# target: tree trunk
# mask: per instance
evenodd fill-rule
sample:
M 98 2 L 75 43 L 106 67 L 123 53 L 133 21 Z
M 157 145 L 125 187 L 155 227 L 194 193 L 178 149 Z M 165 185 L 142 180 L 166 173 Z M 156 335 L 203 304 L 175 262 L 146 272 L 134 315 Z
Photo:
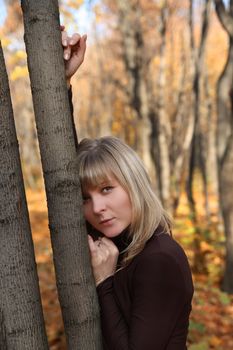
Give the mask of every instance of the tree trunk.
M 219 176 L 220 206 L 222 210 L 226 240 L 226 263 L 223 284 L 223 289 L 229 293 L 233 293 L 233 190 L 233 179 L 232 175 L 233 171 L 233 0 L 230 0 L 230 7 L 228 12 L 221 0 L 215 0 L 217 14 L 221 23 L 228 34 L 229 38 L 229 45 L 228 58 L 226 64 L 218 82 L 217 95 L 218 116 L 217 131 L 218 170 Z
M 32 240 L 29 219 L 22 174 L 12 108 L 8 81 L 2 49 L 0 44 L 0 114 L 1 118 L 0 139 L 0 236 L 1 243 L 0 248 L 0 320 L 1 328 L 0 330 L 1 344 L 3 336 L 5 345 L 7 349 L 28 350 L 48 349 L 48 345 L 45 330 L 40 297 L 33 245 Z M 3 344 L 0 349 L 4 349 Z
M 119 13 L 119 31 L 120 29 L 123 45 L 123 61 L 125 66 L 126 74 L 128 78 L 128 89 L 127 94 L 129 97 L 129 102 L 132 109 L 136 116 L 138 124 L 136 132 L 137 142 L 137 150 L 142 158 L 147 169 L 153 178 L 154 175 L 154 166 L 150 150 L 150 135 L 151 129 L 149 117 L 149 109 L 148 92 L 146 79 L 148 72 L 148 63 L 145 59 L 145 48 L 142 30 L 140 22 L 141 16 L 141 8 L 138 0 L 131 0 L 127 1 L 123 0 L 118 0 L 116 1 Z
M 82 197 L 76 164 L 76 158 L 75 137 L 70 112 L 65 80 L 63 56 L 59 20 L 58 4 L 57 0 L 26 1 L 22 0 L 22 5 L 25 29 L 25 40 L 28 57 L 28 63 L 37 128 L 47 197 L 50 229 L 59 299 L 61 306 L 66 336 L 69 349 L 95 350 L 102 348 L 98 305 L 96 291 L 91 267 L 84 219 L 82 213 Z
M 193 98 L 194 107 L 193 105 L 194 117 L 194 130 L 191 145 L 190 153 L 189 170 L 187 184 L 187 195 L 190 207 L 192 218 L 195 223 L 197 219 L 196 214 L 195 202 L 193 194 L 193 181 L 194 173 L 196 162 L 200 163 L 199 164 L 199 168 L 202 174 L 204 184 L 204 188 L 206 186 L 207 182 L 202 151 L 201 147 L 202 141 L 202 137 L 200 125 L 201 101 L 201 89 L 203 85 L 203 75 L 204 63 L 205 51 L 207 36 L 209 25 L 209 17 L 211 2 L 211 0 L 205 0 L 205 4 L 203 10 L 202 23 L 200 43 L 198 50 L 198 54 L 195 60 L 195 72 L 193 86 L 194 100 Z M 191 1 L 191 7 L 193 2 Z M 193 50 L 195 51 L 194 45 Z M 193 30 L 192 28 L 189 30 Z
M 192 58 L 192 62 L 194 65 L 193 90 L 192 103 L 193 101 L 192 111 L 194 115 L 193 132 L 191 140 L 188 171 L 188 176 L 186 184 L 186 189 L 191 215 L 192 220 L 196 230 L 194 238 L 194 264 L 193 268 L 195 272 L 204 273 L 206 272 L 205 256 L 202 254 L 200 243 L 202 238 L 200 229 L 197 225 L 197 215 L 195 201 L 193 194 L 193 186 L 194 172 L 198 163 L 204 185 L 204 194 L 207 190 L 207 182 L 204 162 L 201 144 L 202 144 L 202 136 L 200 118 L 201 120 L 201 90 L 203 86 L 203 75 L 205 51 L 207 36 L 209 25 L 209 19 L 211 0 L 205 0 L 205 4 L 203 6 L 203 11 L 201 27 L 201 35 L 197 55 L 196 54 L 196 50 L 194 42 L 192 19 L 192 13 L 193 1 L 190 0 L 190 30 L 192 39 L 191 42 Z
M 0 311 L 0 349 L 3 350 L 7 350 L 7 344 L 6 335 L 6 331 L 5 327 L 4 320 L 3 310 L 1 308 Z
M 171 180 L 170 157 L 171 131 L 171 126 L 169 118 L 166 111 L 165 104 L 166 75 L 166 56 L 165 52 L 166 48 L 166 40 L 167 20 L 168 10 L 166 1 L 165 0 L 161 8 L 160 23 L 160 27 L 159 29 L 161 38 L 160 53 L 160 59 L 159 74 L 157 84 L 157 95 L 156 99 L 157 101 L 155 108 L 156 112 L 151 120 L 152 124 L 156 123 L 156 126 L 152 126 L 152 130 L 156 130 L 156 134 L 151 134 L 151 149 L 155 165 L 156 165 L 160 197 L 164 207 L 170 212 L 172 211 L 171 204 L 171 185 L 170 180 Z

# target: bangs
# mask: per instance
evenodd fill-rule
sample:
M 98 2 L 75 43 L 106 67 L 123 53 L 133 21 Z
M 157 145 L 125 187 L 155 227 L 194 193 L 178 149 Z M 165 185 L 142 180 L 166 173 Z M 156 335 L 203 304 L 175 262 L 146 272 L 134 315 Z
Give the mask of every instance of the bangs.
M 110 180 L 111 174 L 115 176 L 116 171 L 114 171 L 115 166 L 109 157 L 104 158 L 95 154 L 88 156 L 84 161 L 79 164 L 79 176 L 81 184 L 83 189 L 91 187 L 96 187 L 105 182 Z

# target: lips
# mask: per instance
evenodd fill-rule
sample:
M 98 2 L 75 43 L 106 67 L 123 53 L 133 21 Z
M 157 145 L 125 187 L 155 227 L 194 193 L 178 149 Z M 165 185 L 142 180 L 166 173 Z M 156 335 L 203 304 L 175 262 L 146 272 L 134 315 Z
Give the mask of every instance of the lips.
M 103 225 L 107 225 L 113 222 L 111 221 L 115 219 L 113 218 L 109 218 L 111 219 L 105 219 L 100 221 L 100 224 Z

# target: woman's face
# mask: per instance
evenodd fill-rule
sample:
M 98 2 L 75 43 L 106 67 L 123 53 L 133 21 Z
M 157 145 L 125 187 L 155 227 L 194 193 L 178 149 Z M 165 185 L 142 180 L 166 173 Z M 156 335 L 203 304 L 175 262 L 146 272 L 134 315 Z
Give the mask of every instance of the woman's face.
M 117 236 L 125 229 L 131 224 L 132 214 L 132 207 L 128 193 L 125 190 L 119 183 L 112 174 L 108 179 L 96 187 L 89 188 L 85 188 L 85 191 L 83 191 L 84 205 L 84 215 L 86 220 L 97 230 L 101 232 L 105 237 L 112 238 Z

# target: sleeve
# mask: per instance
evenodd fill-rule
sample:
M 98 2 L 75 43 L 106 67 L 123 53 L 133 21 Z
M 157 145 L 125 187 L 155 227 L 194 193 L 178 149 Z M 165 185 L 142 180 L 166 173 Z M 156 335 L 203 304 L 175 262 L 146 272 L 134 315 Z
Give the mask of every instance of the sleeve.
M 74 119 L 74 112 L 72 100 L 72 90 L 71 86 L 68 90 L 68 95 L 70 111 L 72 120 L 72 125 L 74 138 L 76 150 L 77 150 L 78 146 L 78 139 L 75 126 Z
M 164 350 L 169 340 L 176 323 L 185 303 L 185 288 L 183 276 L 178 265 L 174 259 L 166 254 L 162 253 L 154 253 L 147 257 L 143 257 L 134 272 L 133 283 L 133 289 L 131 311 L 130 324 L 127 325 L 115 301 L 113 286 L 113 277 L 106 280 L 101 284 L 98 293 L 100 302 L 103 336 L 107 345 L 107 349 L 116 350 Z

